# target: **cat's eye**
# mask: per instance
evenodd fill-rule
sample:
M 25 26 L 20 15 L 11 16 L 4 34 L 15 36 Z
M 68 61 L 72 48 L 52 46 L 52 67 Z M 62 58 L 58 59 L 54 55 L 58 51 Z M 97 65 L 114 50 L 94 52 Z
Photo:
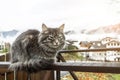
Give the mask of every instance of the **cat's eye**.
M 49 36 L 48 38 L 49 40 L 53 40 L 54 37 L 53 36 Z
M 59 39 L 62 39 L 64 37 L 61 35 L 59 35 Z

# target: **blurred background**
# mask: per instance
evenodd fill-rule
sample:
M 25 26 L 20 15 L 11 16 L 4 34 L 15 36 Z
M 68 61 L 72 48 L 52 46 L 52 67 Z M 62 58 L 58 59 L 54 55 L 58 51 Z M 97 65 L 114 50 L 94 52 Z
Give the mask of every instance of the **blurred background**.
M 91 40 L 96 39 L 96 34 L 99 35 L 97 34 L 101 35 L 98 37 L 101 38 L 108 36 L 111 36 L 118 37 L 118 35 L 115 35 L 120 33 L 119 29 L 120 25 L 120 0 L 48 0 L 24 0 L 4 0 L 0 1 L 0 38 L 5 39 L 3 40 L 11 43 L 14 41 L 14 37 L 18 34 L 28 29 L 37 29 L 41 31 L 41 27 L 42 23 L 45 23 L 47 26 L 52 27 L 58 27 L 62 24 L 64 23 L 65 25 L 65 30 L 63 30 L 72 36 L 67 36 L 67 39 L 72 39 L 73 35 L 75 40 Z M 92 35 L 92 36 L 90 35 L 91 33 Z M 94 33 L 94 37 L 93 35 Z
M 65 24 L 65 28 L 64 31 L 66 38 L 66 44 L 64 49 L 67 50 L 89 49 L 113 48 L 117 48 L 120 47 L 120 0 L 0 0 L 0 61 L 9 61 L 9 54 L 5 53 L 9 53 L 11 45 L 17 36 L 24 31 L 28 30 L 29 29 L 36 29 L 40 31 L 41 31 L 41 27 L 42 23 L 44 23 L 49 27 L 58 27 L 63 24 Z M 112 62 L 116 62 L 120 61 L 120 51 L 116 51 L 110 52 L 109 51 L 105 52 L 99 52 L 101 51 L 93 53 L 95 52 L 90 53 L 86 52 L 71 53 L 63 54 L 62 55 L 65 59 L 67 62 L 71 62 L 88 61 L 86 62 L 93 61 L 107 62 L 106 61 Z M 95 73 L 88 73 L 76 72 L 77 77 L 81 80 L 120 80 L 119 76 L 120 76 L 119 74 L 115 74 Z M 62 72 L 61 75 L 61 80 L 73 80 L 73 79 L 68 72 Z M 0 74 L 3 78 L 2 80 L 5 78 L 2 74 L 1 72 Z M 13 78 L 10 79 L 13 80 Z M 38 74 L 37 77 L 39 76 Z

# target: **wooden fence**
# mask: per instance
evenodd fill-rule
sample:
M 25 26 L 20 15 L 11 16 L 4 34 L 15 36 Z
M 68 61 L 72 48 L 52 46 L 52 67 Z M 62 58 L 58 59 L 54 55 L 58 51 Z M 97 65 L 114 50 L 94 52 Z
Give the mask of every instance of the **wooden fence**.
M 60 71 L 69 71 L 74 80 L 78 80 L 77 76 L 75 75 L 73 71 L 87 72 L 108 73 L 115 73 L 119 74 L 120 72 L 120 62 L 84 62 L 80 61 L 82 62 L 71 63 L 67 63 L 63 56 L 60 54 L 70 53 L 68 54 L 75 52 L 94 52 L 98 51 L 96 52 L 101 51 L 120 51 L 120 48 L 108 48 L 104 49 L 92 49 L 76 50 L 63 50 L 58 52 L 57 61 L 55 64 L 53 64 L 41 72 L 39 73 L 32 74 L 32 80 L 60 80 Z M 17 72 L 12 72 L 7 70 L 7 69 L 9 66 L 10 62 L 0 62 L 0 75 L 4 75 L 4 79 L 7 80 L 7 77 L 10 80 L 26 80 L 27 78 L 27 74 L 24 72 L 20 71 L 16 73 Z M 17 77 L 16 75 L 17 73 Z M 3 80 L 2 78 L 1 80 Z

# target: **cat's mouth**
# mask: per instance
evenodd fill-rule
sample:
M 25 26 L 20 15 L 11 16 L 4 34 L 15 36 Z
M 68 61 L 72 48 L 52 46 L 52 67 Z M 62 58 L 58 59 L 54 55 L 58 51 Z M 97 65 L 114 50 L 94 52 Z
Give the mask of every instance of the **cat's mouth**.
M 55 49 L 59 47 L 58 45 L 53 45 L 55 46 L 50 46 Z
M 59 45 L 54 45 L 50 44 L 46 46 L 50 47 L 48 48 L 55 49 L 59 47 Z

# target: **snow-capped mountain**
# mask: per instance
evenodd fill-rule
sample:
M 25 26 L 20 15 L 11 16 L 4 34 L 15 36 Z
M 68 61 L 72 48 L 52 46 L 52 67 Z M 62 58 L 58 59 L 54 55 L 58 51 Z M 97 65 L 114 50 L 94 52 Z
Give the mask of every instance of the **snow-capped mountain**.
M 0 33 L 0 37 L 6 38 L 7 37 L 13 37 L 20 31 L 14 30 L 10 30 L 12 31 L 1 31 Z
M 8 31 L 1 31 L 0 34 L 0 40 L 6 42 L 12 43 L 15 39 L 16 37 L 19 32 L 18 30 L 12 30 Z
M 69 40 L 76 40 L 80 41 L 83 40 L 81 41 L 86 40 L 96 40 L 97 39 L 98 41 L 99 38 L 110 37 L 119 37 L 120 39 L 119 33 L 120 35 L 120 24 L 117 24 L 113 25 L 105 26 L 90 30 L 86 30 L 84 29 L 77 32 L 73 30 L 69 30 L 65 32 L 66 39 Z M 12 31 L 1 31 L 0 34 L 0 40 L 4 40 L 4 41 L 12 43 L 15 39 L 22 31 L 14 30 L 10 30 Z M 92 35 L 89 35 L 90 34 Z

